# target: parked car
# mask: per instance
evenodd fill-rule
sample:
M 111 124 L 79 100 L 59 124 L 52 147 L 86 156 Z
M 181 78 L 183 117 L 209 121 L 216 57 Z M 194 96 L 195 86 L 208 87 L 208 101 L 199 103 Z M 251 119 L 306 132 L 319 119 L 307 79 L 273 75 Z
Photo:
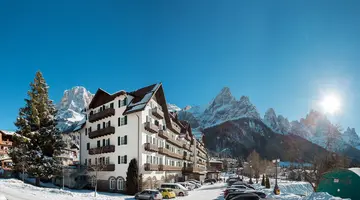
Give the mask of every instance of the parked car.
M 180 184 L 189 190 L 191 190 L 195 189 L 195 185 L 193 184 L 191 184 L 187 182 L 176 182 Z
M 188 189 L 187 189 L 180 184 L 176 183 L 164 183 L 162 184 L 161 184 L 160 188 L 169 188 L 173 190 L 175 192 L 176 196 L 187 196 L 188 194 Z
M 215 179 L 206 179 L 205 178 L 204 183 L 208 183 L 213 184 L 217 182 L 217 180 Z
M 195 185 L 195 188 L 199 188 L 203 185 L 197 183 L 193 181 L 187 181 L 190 183 Z
M 161 200 L 163 199 L 162 195 L 159 190 L 145 190 L 141 192 L 136 194 L 135 197 L 136 200 Z
M 176 196 L 175 192 L 171 189 L 167 188 L 162 188 L 158 190 L 161 192 L 163 198 L 166 199 L 175 198 Z
M 185 181 L 185 183 L 186 183 L 192 187 L 192 189 L 194 189 L 198 188 L 198 185 L 195 184 L 188 181 Z
M 264 199 L 255 194 L 251 193 L 241 193 L 231 198 L 225 200 L 260 200 Z
M 187 181 L 191 181 L 196 183 L 202 185 L 200 181 L 194 179 L 190 179 Z
M 233 185 L 245 185 L 245 186 L 254 190 L 256 189 L 251 185 L 246 183 L 245 183 L 241 181 L 238 181 L 232 184 Z
M 257 195 L 262 198 L 266 198 L 266 194 L 262 192 L 254 190 L 248 190 L 242 191 L 236 190 L 234 191 L 235 190 L 231 191 L 225 196 L 224 195 L 225 199 L 226 200 L 228 200 L 232 198 L 233 197 L 244 194 L 252 193 Z
M 228 188 L 232 188 L 237 189 L 240 191 L 252 190 L 252 188 L 250 188 L 244 185 L 231 185 L 233 186 L 229 186 Z
M 225 198 L 229 193 L 233 193 L 239 191 L 241 191 L 236 188 L 228 188 L 224 190 L 224 195 L 223 193 L 224 197 Z

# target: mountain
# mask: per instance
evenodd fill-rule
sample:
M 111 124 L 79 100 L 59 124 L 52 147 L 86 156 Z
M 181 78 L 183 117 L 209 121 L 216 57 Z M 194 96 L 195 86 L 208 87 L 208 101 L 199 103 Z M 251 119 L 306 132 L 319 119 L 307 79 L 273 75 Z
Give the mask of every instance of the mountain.
M 167 105 L 169 113 L 170 112 L 177 112 L 181 110 L 182 109 L 177 106 L 178 105 L 168 103 Z
M 91 101 L 94 95 L 92 94 L 83 87 L 79 86 L 76 86 L 71 89 L 67 90 L 64 91 L 64 94 L 60 102 L 56 107 L 58 111 L 56 118 L 58 121 L 58 127 L 62 132 L 66 132 L 70 130 L 76 126 L 78 122 L 82 121 L 86 115 L 83 113 L 83 109 L 87 107 Z
M 345 132 L 344 130 L 344 133 L 342 135 L 343 140 L 353 146 L 359 148 L 360 146 L 360 139 L 357 133 L 356 133 L 354 128 L 351 129 L 349 126 Z

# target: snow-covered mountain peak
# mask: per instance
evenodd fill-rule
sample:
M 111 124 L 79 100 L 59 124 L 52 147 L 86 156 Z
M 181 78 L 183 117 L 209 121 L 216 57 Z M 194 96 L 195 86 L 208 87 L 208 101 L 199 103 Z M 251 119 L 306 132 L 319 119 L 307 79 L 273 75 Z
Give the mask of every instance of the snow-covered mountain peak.
M 228 87 L 224 87 L 220 92 L 215 98 L 212 103 L 213 104 L 221 105 L 228 104 L 234 101 L 235 101 L 235 99 L 232 95 L 229 88 Z
M 344 131 L 344 133 L 342 135 L 343 140 L 348 143 L 351 144 L 351 145 L 356 147 L 360 145 L 360 139 L 354 128 L 352 128 L 348 127 L 346 131 Z
M 168 103 L 167 105 L 169 113 L 170 112 L 177 112 L 181 110 L 182 109 L 177 106 L 178 105 Z
M 84 88 L 85 87 L 80 86 L 76 86 L 72 88 L 64 91 L 64 94 L 60 102 L 57 106 L 58 113 L 57 114 L 56 118 L 58 121 L 58 127 L 60 131 L 65 132 L 70 128 L 83 119 L 85 115 L 82 113 L 83 109 L 87 107 L 90 103 L 94 95 Z

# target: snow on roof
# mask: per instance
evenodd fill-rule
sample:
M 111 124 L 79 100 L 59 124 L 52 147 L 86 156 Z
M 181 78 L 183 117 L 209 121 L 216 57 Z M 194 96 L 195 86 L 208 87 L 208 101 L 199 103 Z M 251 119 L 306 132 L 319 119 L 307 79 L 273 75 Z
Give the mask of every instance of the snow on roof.
M 349 170 L 355 173 L 360 177 L 360 168 L 350 168 L 347 170 Z
M 209 163 L 224 163 L 222 161 L 214 160 L 210 160 Z
M 0 132 L 1 132 L 7 135 L 13 135 L 16 133 L 12 131 L 0 130 Z

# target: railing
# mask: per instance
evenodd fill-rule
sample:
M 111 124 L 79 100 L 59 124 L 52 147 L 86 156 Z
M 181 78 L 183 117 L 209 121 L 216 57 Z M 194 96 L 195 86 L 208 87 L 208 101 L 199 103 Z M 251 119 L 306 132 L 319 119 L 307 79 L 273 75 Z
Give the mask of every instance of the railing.
M 183 142 L 180 140 L 178 140 L 172 137 L 169 137 L 167 140 L 168 142 L 181 148 L 183 147 Z
M 169 138 L 169 134 L 168 133 L 166 130 L 159 130 L 159 135 L 158 133 L 159 137 L 165 138 L 163 139 L 168 139 Z
M 146 122 L 145 124 L 145 128 L 148 132 L 153 133 L 158 133 L 159 131 L 159 126 L 156 125 L 151 123 L 152 122 Z
M 98 154 L 107 153 L 115 152 L 115 146 L 113 145 L 110 145 L 101 147 L 95 148 L 93 148 L 89 149 L 89 154 L 92 155 Z
M 197 160 L 197 163 L 203 165 L 207 164 L 206 163 L 205 161 Z
M 108 126 L 108 127 L 98 130 L 90 132 L 89 134 L 89 138 L 92 139 L 94 138 L 103 136 L 113 134 L 115 133 L 115 127 L 111 126 Z
M 162 171 L 181 171 L 182 169 L 182 167 L 175 166 L 163 165 L 159 165 L 159 170 Z
M 158 152 L 159 151 L 158 146 L 155 145 L 150 143 L 145 143 L 144 146 L 145 150 L 148 151 Z
M 183 155 L 176 153 L 172 152 L 169 150 L 163 147 L 160 147 L 159 149 L 159 153 L 165 155 L 169 156 L 170 157 L 179 159 L 183 159 Z
M 190 151 L 191 149 L 190 150 L 190 145 L 186 143 L 183 143 L 183 148 L 184 148 Z
M 159 119 L 163 119 L 164 117 L 164 113 L 157 107 L 156 107 L 152 109 L 152 115 L 153 115 Z
M 206 156 L 202 153 L 198 152 L 197 156 L 202 157 L 200 158 L 206 159 Z
M 205 171 L 197 167 L 191 166 L 187 166 L 189 167 L 184 167 L 183 170 L 184 172 L 193 173 L 191 172 L 196 172 Z
M 115 110 L 116 109 L 108 107 L 110 108 L 107 108 L 103 110 L 89 116 L 89 122 L 94 122 L 98 120 L 102 120 L 101 119 L 115 115 Z
M 144 170 L 147 171 L 158 171 L 159 169 L 159 165 L 155 164 L 145 163 L 144 166 Z
M 206 152 L 205 148 L 197 143 L 196 145 L 197 149 L 200 149 L 203 153 L 207 153 Z
M 89 171 L 95 171 L 95 169 L 98 169 L 100 171 L 115 171 L 115 164 L 108 164 L 104 165 L 100 166 L 102 167 L 94 165 L 89 167 Z
M 171 126 L 169 127 L 168 128 L 172 130 L 174 132 L 178 134 L 181 132 L 181 129 L 178 124 L 177 124 L 171 120 Z

